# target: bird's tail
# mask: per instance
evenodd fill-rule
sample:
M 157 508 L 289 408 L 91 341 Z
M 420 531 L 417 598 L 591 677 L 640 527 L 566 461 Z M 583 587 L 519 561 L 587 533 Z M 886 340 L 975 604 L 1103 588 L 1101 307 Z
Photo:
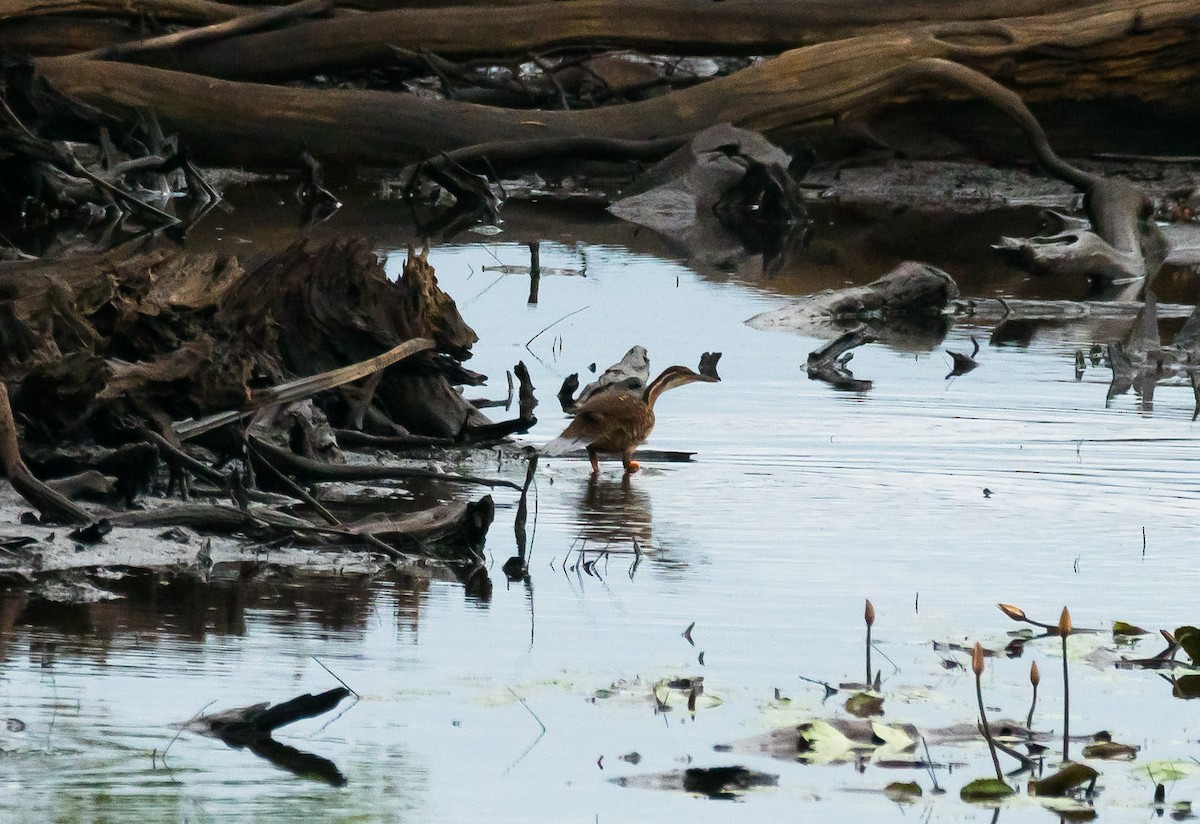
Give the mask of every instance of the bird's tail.
M 559 456 L 579 448 L 586 446 L 586 441 L 577 437 L 561 436 L 551 441 L 540 449 L 540 454 L 547 456 Z

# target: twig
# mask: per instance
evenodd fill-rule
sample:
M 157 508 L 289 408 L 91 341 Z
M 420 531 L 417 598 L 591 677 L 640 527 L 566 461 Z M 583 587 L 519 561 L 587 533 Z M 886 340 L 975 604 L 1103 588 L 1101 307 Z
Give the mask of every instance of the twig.
M 510 687 L 506 687 L 513 696 L 526 710 L 540 727 L 540 732 L 533 741 L 504 772 L 503 775 L 507 775 L 511 770 L 525 758 L 547 733 L 547 728 L 538 716 L 520 696 Z
M 216 703 L 215 699 L 209 702 L 197 711 L 185 724 L 181 725 L 162 753 L 161 758 L 165 768 L 167 754 L 170 748 L 191 723 L 203 714 L 206 709 Z
M 940 793 L 941 789 L 938 784 L 932 762 L 927 742 L 922 734 L 921 741 L 926 757 L 926 766 L 930 776 L 933 786 L 934 793 Z
M 360 697 L 360 695 L 342 679 L 314 655 L 310 655 L 311 658 L 329 674 L 333 677 L 355 697 Z
M 565 315 L 539 331 L 525 343 L 525 348 L 528 349 L 531 343 L 539 337 L 545 332 L 574 315 L 578 314 L 583 311 L 590 308 L 590 305 L 579 308 Z

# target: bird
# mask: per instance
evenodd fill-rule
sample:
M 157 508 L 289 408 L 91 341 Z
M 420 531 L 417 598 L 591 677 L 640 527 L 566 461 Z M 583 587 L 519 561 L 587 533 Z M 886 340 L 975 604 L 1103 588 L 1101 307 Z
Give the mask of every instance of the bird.
M 580 446 L 586 446 L 593 473 L 599 473 L 598 453 L 621 453 L 625 473 L 630 474 L 638 471 L 639 465 L 633 458 L 633 453 L 650 435 L 655 423 L 654 405 L 660 395 L 666 390 L 694 382 L 717 382 L 721 379 L 714 374 L 702 374 L 684 366 L 675 365 L 667 368 L 640 393 L 621 390 L 603 392 L 591 396 L 575 410 L 575 417 L 559 437 L 548 443 L 541 451 L 548 456 L 560 455 Z

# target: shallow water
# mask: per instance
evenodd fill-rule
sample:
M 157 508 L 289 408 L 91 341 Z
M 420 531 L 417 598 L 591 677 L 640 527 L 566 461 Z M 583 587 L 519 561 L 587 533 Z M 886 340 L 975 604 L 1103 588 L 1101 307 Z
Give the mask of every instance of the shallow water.
M 499 566 L 514 552 L 515 497 L 502 489 L 488 545 L 494 591 L 469 596 L 459 584 L 410 578 L 289 579 L 227 569 L 210 585 L 151 576 L 130 579 L 128 600 L 77 608 L 0 599 L 3 712 L 26 726 L 0 735 L 0 808 L 8 818 L 63 821 L 186 820 L 638 821 L 651 820 L 992 820 L 993 810 L 959 802 L 957 788 L 991 769 L 985 749 L 975 743 L 931 748 L 946 795 L 932 798 L 928 772 L 867 764 L 815 766 L 714 751 L 715 746 L 812 718 L 845 717 L 844 699 L 798 676 L 836 684 L 864 678 L 862 599 L 872 598 L 886 723 L 911 722 L 925 729 L 973 720 L 974 693 L 964 654 L 933 650 L 934 641 L 1003 647 L 1017 628 L 994 605 L 1012 601 L 1047 622 L 1067 603 L 1077 624 L 1106 633 L 1073 639 L 1071 729 L 1080 734 L 1102 729 L 1143 748 L 1134 764 L 1102 764 L 1098 809 L 1104 817 L 1147 817 L 1154 784 L 1140 764 L 1191 755 L 1191 710 L 1155 673 L 1113 670 L 1109 624 L 1118 618 L 1153 629 L 1194 622 L 1193 518 L 1199 493 L 1190 389 L 1161 386 L 1149 413 L 1130 394 L 1105 405 L 1108 371 L 1092 367 L 1076 382 L 1073 352 L 1121 332 L 1121 324 L 1039 330 L 1022 345 L 988 345 L 989 327 L 956 326 L 933 351 L 899 351 L 875 344 L 854 351 L 853 372 L 876 383 L 869 392 L 844 394 L 807 378 L 801 364 L 823 340 L 751 329 L 742 322 L 799 294 L 838 283 L 836 263 L 799 260 L 774 279 L 689 268 L 647 233 L 597 218 L 547 210 L 519 213 L 501 236 L 471 235 L 430 252 L 440 282 L 481 337 L 469 366 L 492 377 L 469 396 L 503 397 L 505 370 L 523 359 L 538 389 L 540 422 L 523 440 L 543 444 L 565 425 L 553 396 L 565 375 L 614 362 L 634 343 L 648 347 L 653 374 L 671 363 L 695 365 L 701 351 L 722 351 L 720 384 L 687 386 L 662 397 L 650 448 L 695 452 L 691 463 L 648 463 L 630 480 L 612 462 L 592 481 L 586 460 L 544 459 L 537 475 L 529 583 L 506 585 Z M 362 696 L 338 713 L 285 727 L 278 739 L 333 761 L 349 782 L 342 789 L 293 776 L 249 754 L 172 727 L 195 714 L 337 687 L 321 662 Z M 1044 673 L 1036 728 L 1062 733 L 1057 639 L 1032 641 L 1019 659 L 990 658 L 984 684 L 989 707 L 1003 717 L 1025 717 L 1031 659 Z M 736 763 L 780 776 L 778 787 L 748 792 L 735 805 L 680 792 L 621 787 L 609 779 Z M 969 293 L 1062 296 L 1069 287 L 1039 283 L 1004 268 L 968 236 L 945 265 Z M 693 716 L 678 695 L 667 712 L 655 711 L 654 682 L 684 675 L 705 677 L 705 698 Z M 484 268 L 527 265 L 529 238 L 542 236 L 541 266 L 577 270 L 578 276 L 543 276 L 538 305 L 527 306 L 528 278 Z M 858 265 L 878 276 L 912 248 L 912 238 L 895 248 L 861 245 Z M 970 352 L 972 334 L 983 343 L 978 370 L 951 381 L 945 348 Z M 918 781 L 927 794 L 910 809 L 877 792 L 891 781 Z M 1021 795 L 1000 810 L 1003 821 L 1048 820 L 1042 807 Z M 398 273 L 403 236 L 380 230 L 380 247 Z M 1168 801 L 1192 798 L 1196 777 L 1171 784 Z M 610 553 L 585 570 L 577 561 L 582 548 Z M 1150 639 L 1131 654 L 1151 655 L 1162 645 Z M 634 567 L 633 539 L 646 554 Z

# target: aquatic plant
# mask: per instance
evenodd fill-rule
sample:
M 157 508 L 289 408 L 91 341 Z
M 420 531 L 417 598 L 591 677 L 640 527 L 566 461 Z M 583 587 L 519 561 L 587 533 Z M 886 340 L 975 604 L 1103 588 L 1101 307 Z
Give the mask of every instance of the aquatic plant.
M 1072 624 L 1071 617 L 1068 609 L 1064 605 L 1057 627 L 1062 643 L 1063 689 L 1063 754 L 1062 759 L 1064 763 L 1070 763 L 1069 752 L 1069 671 L 1067 647 L 1067 637 L 1071 634 Z
M 985 659 L 983 647 L 976 641 L 972 650 L 971 666 L 974 675 L 981 731 L 987 743 L 995 771 L 995 778 L 977 779 L 964 786 L 960 792 L 960 797 L 964 800 L 988 800 L 1006 797 L 1015 791 L 1006 783 L 1000 766 L 995 743 L 987 720 L 985 707 L 982 695 L 982 677 L 985 667 Z

